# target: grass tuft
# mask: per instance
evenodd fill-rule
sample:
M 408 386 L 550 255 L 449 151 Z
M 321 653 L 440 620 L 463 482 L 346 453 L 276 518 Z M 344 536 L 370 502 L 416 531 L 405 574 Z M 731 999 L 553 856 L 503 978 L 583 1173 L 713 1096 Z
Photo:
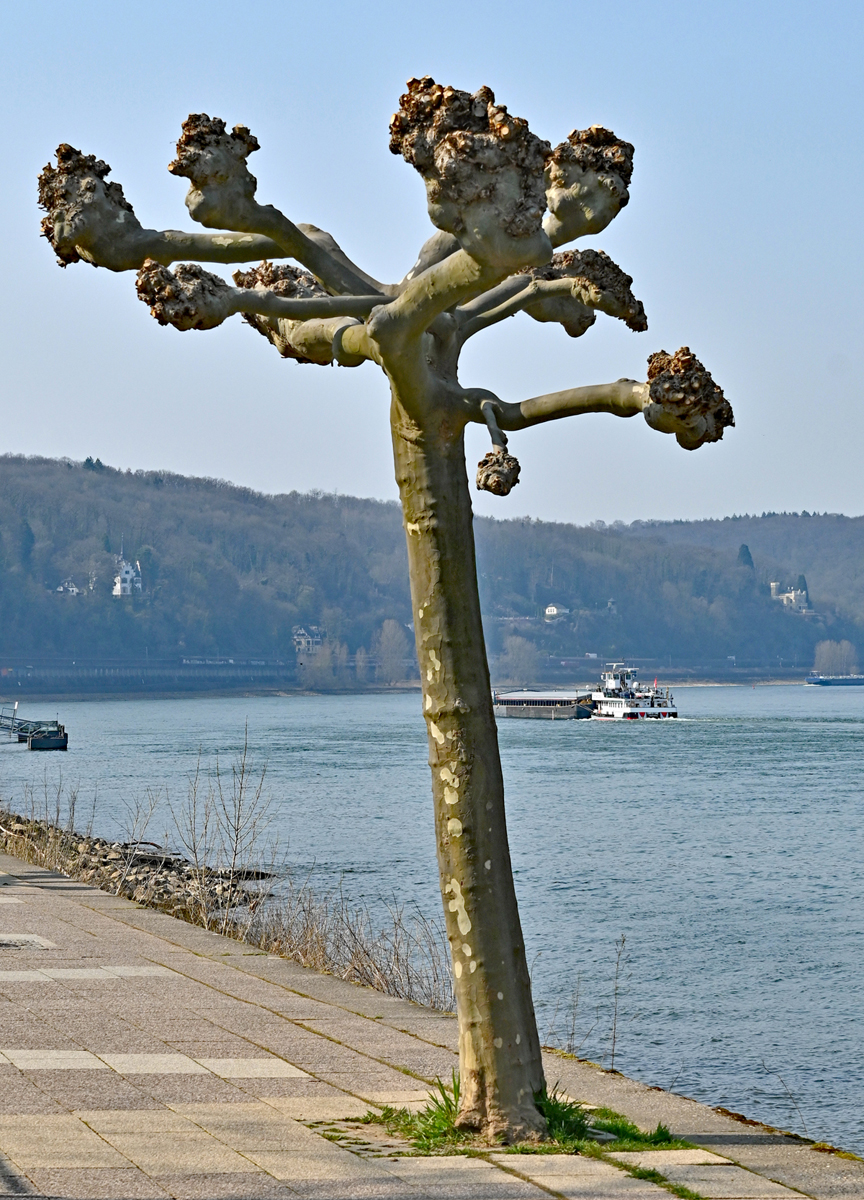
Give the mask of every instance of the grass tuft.
M 534 1097 L 537 1108 L 546 1120 L 549 1140 L 563 1147 L 576 1146 L 589 1136 L 591 1121 L 588 1112 L 578 1103 L 560 1092 L 557 1083 L 550 1092 L 545 1088 Z
M 654 1170 L 636 1167 L 628 1164 L 624 1168 L 631 1177 L 639 1179 L 653 1183 L 683 1200 L 706 1200 L 703 1195 L 693 1191 L 685 1186 L 672 1183 L 661 1174 Z
M 692 1148 L 692 1143 L 673 1138 L 668 1128 L 660 1123 L 652 1133 L 644 1134 L 631 1122 L 613 1110 L 602 1108 L 587 1112 L 582 1105 L 566 1096 L 557 1086 L 537 1094 L 535 1101 L 547 1124 L 548 1136 L 543 1141 L 518 1143 L 506 1148 L 509 1153 L 520 1154 L 555 1153 L 599 1156 L 614 1150 L 648 1150 L 654 1148 Z M 383 1124 L 390 1134 L 403 1137 L 421 1154 L 448 1153 L 464 1153 L 488 1147 L 488 1143 L 471 1130 L 457 1128 L 460 1099 L 459 1074 L 454 1070 L 449 1086 L 437 1078 L 424 1108 L 416 1113 L 403 1108 L 384 1107 L 380 1112 L 369 1111 L 362 1120 L 366 1123 Z M 591 1135 L 596 1129 L 613 1134 L 616 1141 L 600 1145 Z
M 439 1077 L 430 1092 L 425 1108 L 415 1113 L 403 1108 L 384 1107 L 380 1113 L 368 1112 L 363 1119 L 367 1123 L 382 1123 L 390 1134 L 397 1134 L 405 1138 L 423 1154 L 455 1152 L 477 1139 L 471 1131 L 463 1131 L 456 1127 L 460 1098 L 460 1083 L 458 1073 L 454 1070 L 449 1088 Z

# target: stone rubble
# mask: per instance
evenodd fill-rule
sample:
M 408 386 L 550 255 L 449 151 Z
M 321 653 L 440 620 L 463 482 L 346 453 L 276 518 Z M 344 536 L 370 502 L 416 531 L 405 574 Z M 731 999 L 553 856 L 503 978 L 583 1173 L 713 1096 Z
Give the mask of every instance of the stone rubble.
M 226 909 L 253 909 L 260 895 L 244 881 L 263 877 L 261 872 L 235 871 L 232 884 L 231 872 L 193 863 L 167 849 L 143 842 L 113 843 L 98 837 L 80 835 L 46 821 L 4 812 L 0 814 L 0 849 L 17 857 L 49 867 L 75 879 L 197 923 L 208 921 Z

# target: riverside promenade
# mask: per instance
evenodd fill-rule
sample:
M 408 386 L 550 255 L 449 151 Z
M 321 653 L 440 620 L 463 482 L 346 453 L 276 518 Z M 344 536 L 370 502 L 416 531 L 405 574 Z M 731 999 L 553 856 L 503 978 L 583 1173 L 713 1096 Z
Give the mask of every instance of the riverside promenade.
M 565 1155 L 517 1155 L 497 1151 L 469 1156 L 426 1157 L 359 1118 L 372 1107 L 421 1104 L 434 1077 L 448 1078 L 457 1061 L 455 1019 L 323 975 L 29 864 L 0 854 L 0 1194 L 114 1200 L 173 1197 L 177 1200 L 382 1198 L 386 1200 L 539 1200 L 547 1196 L 602 1200 L 665 1200 L 670 1190 L 626 1173 L 626 1165 L 646 1166 L 700 1197 L 736 1200 L 806 1196 L 825 1200 L 863 1200 L 864 1163 L 811 1149 L 808 1144 L 760 1125 L 730 1119 L 710 1108 L 560 1055 L 548 1055 L 546 1077 L 575 1099 L 616 1109 L 647 1130 L 661 1121 L 701 1149 L 621 1154 L 617 1162 Z

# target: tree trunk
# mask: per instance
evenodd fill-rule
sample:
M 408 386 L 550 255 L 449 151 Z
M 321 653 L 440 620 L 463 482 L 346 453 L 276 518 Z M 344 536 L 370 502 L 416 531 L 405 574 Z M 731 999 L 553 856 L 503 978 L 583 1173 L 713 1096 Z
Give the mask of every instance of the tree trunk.
M 546 1127 L 533 1099 L 545 1083 L 520 921 L 515 896 L 506 827 L 503 783 L 478 595 L 471 504 L 466 473 L 462 421 L 454 422 L 445 405 L 420 428 L 395 398 L 391 410 L 394 457 L 406 531 L 413 610 L 431 766 L 440 883 L 454 972 L 459 1026 L 461 1102 L 459 1124 L 508 1141 L 541 1135 Z

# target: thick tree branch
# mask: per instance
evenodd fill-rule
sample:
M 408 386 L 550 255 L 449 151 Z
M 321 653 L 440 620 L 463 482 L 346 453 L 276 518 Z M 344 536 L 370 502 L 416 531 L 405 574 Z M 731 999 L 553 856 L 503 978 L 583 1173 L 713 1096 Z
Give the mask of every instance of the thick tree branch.
M 734 425 L 733 412 L 720 387 L 686 346 L 671 355 L 662 350 L 649 356 L 648 382 L 623 379 L 611 383 L 565 390 L 539 396 L 517 403 L 507 403 L 481 389 L 466 390 L 464 394 L 471 410 L 469 420 L 488 424 L 487 406 L 491 400 L 498 426 L 503 430 L 516 431 L 549 421 L 582 414 L 603 412 L 626 418 L 642 413 L 650 426 L 658 431 L 675 435 L 679 445 L 688 450 L 722 439 L 724 429 Z
M 503 430 L 516 431 L 549 421 L 586 413 L 604 412 L 623 417 L 632 417 L 642 412 L 649 401 L 649 384 L 627 379 L 612 383 L 568 389 L 531 398 L 516 404 L 499 401 L 496 405 L 498 422 Z
M 232 287 L 219 277 L 194 264 L 182 264 L 173 272 L 152 260 L 147 260 L 138 274 L 137 287 L 139 297 L 148 304 L 154 317 L 162 324 L 170 324 L 181 330 L 215 328 L 233 314 L 243 313 L 299 321 L 332 317 L 366 317 L 378 304 L 390 302 L 388 298 L 377 296 L 333 296 L 325 293 L 311 294 L 311 289 L 294 287 L 293 294 L 287 295 L 246 280 L 266 269 L 273 275 L 280 270 L 267 264 L 253 272 L 237 275 L 242 286 Z
M 575 130 L 553 150 L 546 164 L 546 200 L 549 211 L 543 222 L 543 228 L 556 248 L 588 234 L 595 234 L 605 229 L 629 201 L 629 186 L 632 175 L 634 147 L 599 125 L 585 130 Z
M 62 267 L 80 260 L 115 271 L 138 270 L 148 257 L 166 266 L 181 259 L 221 263 L 255 262 L 264 257 L 281 257 L 283 252 L 274 240 L 246 233 L 222 233 L 206 234 L 146 229 L 142 227 L 118 182 L 104 182 L 111 168 L 93 155 L 84 155 L 69 145 L 63 144 L 57 148 L 57 167 L 47 164 L 39 178 L 39 204 L 47 213 L 41 224 L 42 233 L 52 246 Z
M 311 224 L 302 223 L 297 225 L 298 230 L 366 284 L 371 292 L 379 292 L 387 294 L 395 294 L 397 289 L 392 285 L 386 285 L 380 282 L 361 269 L 347 256 L 331 234 Z
M 632 278 L 624 272 L 602 251 L 587 250 L 582 252 L 566 252 L 554 255 L 550 263 L 506 280 L 496 288 L 457 310 L 456 317 L 460 327 L 459 335 L 462 342 L 495 323 L 522 310 L 539 322 L 560 322 L 571 337 L 582 336 L 595 321 L 593 309 L 622 320 L 634 331 L 644 331 L 647 327 L 644 308 L 631 291 Z M 498 297 L 500 302 L 490 307 L 490 301 Z
M 333 255 L 326 247 L 326 236 L 314 240 L 272 205 L 260 205 L 255 198 L 257 182 L 246 166 L 247 156 L 259 148 L 257 140 L 244 126 L 238 126 L 228 135 L 224 121 L 201 114 L 191 114 L 183 124 L 181 137 L 177 145 L 177 158 L 169 166 L 169 172 L 191 180 L 185 203 L 193 219 L 208 227 L 220 227 L 269 237 L 280 246 L 282 253 L 299 261 L 333 293 L 362 295 L 378 291 L 351 267 L 343 254 Z

